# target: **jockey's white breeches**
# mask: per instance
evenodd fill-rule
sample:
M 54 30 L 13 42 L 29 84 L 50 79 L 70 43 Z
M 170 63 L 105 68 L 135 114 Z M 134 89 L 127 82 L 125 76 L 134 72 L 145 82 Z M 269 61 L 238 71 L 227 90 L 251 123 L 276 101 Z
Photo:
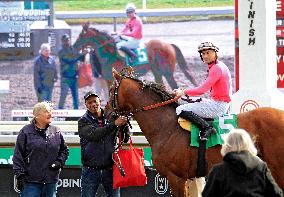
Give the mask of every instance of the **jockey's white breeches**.
M 213 118 L 224 115 L 226 113 L 227 113 L 229 107 L 229 103 L 221 101 L 216 101 L 212 99 L 202 98 L 202 101 L 200 102 L 190 103 L 181 105 L 176 108 L 176 114 L 178 115 L 183 111 L 191 111 L 200 116 L 204 118 Z
M 124 46 L 125 47 L 129 48 L 130 49 L 135 49 L 139 47 L 140 42 L 141 41 L 132 37 L 122 35 L 121 37 L 123 38 L 116 44 L 116 45 L 118 49 L 119 49 Z

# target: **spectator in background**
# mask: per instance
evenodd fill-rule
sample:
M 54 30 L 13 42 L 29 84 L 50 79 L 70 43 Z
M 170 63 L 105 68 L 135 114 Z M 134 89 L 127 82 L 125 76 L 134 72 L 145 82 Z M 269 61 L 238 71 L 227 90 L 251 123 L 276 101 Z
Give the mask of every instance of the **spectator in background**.
M 222 146 L 221 153 L 223 157 L 223 162 L 213 167 L 208 176 L 208 180 L 203 191 L 202 196 L 205 197 L 230 196 L 265 197 L 283 197 L 283 193 L 274 180 L 266 163 L 261 160 L 257 155 L 257 151 L 251 138 L 245 130 L 241 129 L 235 129 L 230 131 Z
M 86 113 L 79 119 L 78 124 L 78 130 L 80 139 L 81 151 L 82 170 L 81 181 L 81 197 L 95 197 L 98 188 L 100 184 L 102 184 L 108 197 L 119 197 L 120 193 L 119 189 L 113 189 L 113 165 L 112 154 L 115 150 L 115 146 L 118 129 L 119 126 L 127 125 L 127 118 L 122 116 L 117 117 L 113 120 L 109 119 L 106 115 L 104 111 L 101 107 L 101 102 L 99 97 L 94 91 L 90 91 L 85 94 L 84 98 L 87 109 Z M 124 138 L 124 142 L 128 141 L 129 137 Z
M 17 187 L 21 192 L 20 197 L 56 197 L 57 183 L 59 179 L 59 174 L 68 157 L 69 152 L 59 128 L 50 124 L 51 120 L 52 104 L 48 102 L 40 102 L 35 105 L 33 109 L 33 114 L 34 118 L 32 119 L 31 123 L 23 127 L 20 131 L 16 141 L 13 158 L 13 166 L 14 174 L 17 180 Z
M 58 53 L 60 64 L 61 86 L 59 105 L 58 108 L 63 110 L 68 91 L 70 88 L 73 99 L 73 107 L 74 109 L 78 109 L 79 102 L 78 99 L 78 61 L 83 61 L 84 59 L 84 54 L 79 53 L 71 44 L 70 37 L 68 34 L 64 34 L 61 39 L 62 43 L 62 48 Z
M 45 101 L 51 101 L 52 99 L 52 93 L 54 86 L 54 84 L 57 80 L 57 71 L 56 67 L 55 58 L 50 55 L 51 49 L 50 50 L 50 45 L 47 43 L 43 43 L 40 48 L 39 53 L 39 55 L 35 58 L 34 65 L 34 85 L 36 93 L 38 100 L 38 102 Z
M 93 49 L 91 49 L 89 53 L 90 55 L 90 61 L 94 78 L 94 91 L 97 93 L 101 100 L 103 106 L 107 106 L 106 105 L 109 99 L 109 90 L 107 81 L 102 77 L 102 66 L 97 55 L 95 50 Z M 82 24 L 83 33 L 84 32 L 85 34 L 88 30 L 90 26 L 90 22 L 88 21 Z
M 99 96 L 101 98 L 102 106 L 106 106 L 107 103 L 109 99 L 109 90 L 107 80 L 105 80 L 102 76 L 102 67 L 96 54 L 94 50 L 93 49 L 90 53 L 92 69 L 94 78 L 94 89 L 95 91 Z

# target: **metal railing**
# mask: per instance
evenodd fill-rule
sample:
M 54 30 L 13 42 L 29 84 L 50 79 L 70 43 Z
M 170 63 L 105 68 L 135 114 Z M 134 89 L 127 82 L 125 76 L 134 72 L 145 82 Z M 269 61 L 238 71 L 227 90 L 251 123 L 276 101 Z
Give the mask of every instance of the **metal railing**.
M 149 17 L 182 16 L 197 16 L 220 15 L 233 15 L 235 10 L 233 6 L 229 6 L 225 7 L 221 7 L 191 8 L 183 8 L 161 9 L 145 9 L 137 10 L 137 14 L 141 17 Z M 75 19 L 104 18 L 113 18 L 114 30 L 115 32 L 116 30 L 116 24 L 117 26 L 116 18 L 122 18 L 127 17 L 124 10 L 103 10 L 101 11 L 57 11 L 56 10 L 55 15 L 57 19 Z
M 227 15 L 234 14 L 234 8 L 233 6 L 229 6 L 227 7 L 218 7 L 196 8 L 183 8 L 161 9 L 145 9 L 137 10 L 137 14 L 142 17 L 152 17 L 175 16 L 195 16 L 218 15 Z M 55 15 L 57 19 L 68 19 L 89 18 L 114 18 L 127 17 L 124 10 L 103 10 L 101 11 L 57 11 L 56 10 Z
M 28 121 L 0 121 L 0 146 L 12 146 L 15 144 L 18 133 L 23 127 L 25 125 L 29 123 Z M 65 140 L 68 145 L 79 145 L 80 141 L 80 139 L 78 135 L 77 136 L 78 130 L 78 126 L 77 121 L 53 121 L 52 124 L 58 126 L 60 129 L 63 135 Z M 141 131 L 136 121 L 131 121 L 132 128 L 131 130 L 133 143 L 136 144 L 146 145 L 149 143 L 143 135 L 141 135 Z

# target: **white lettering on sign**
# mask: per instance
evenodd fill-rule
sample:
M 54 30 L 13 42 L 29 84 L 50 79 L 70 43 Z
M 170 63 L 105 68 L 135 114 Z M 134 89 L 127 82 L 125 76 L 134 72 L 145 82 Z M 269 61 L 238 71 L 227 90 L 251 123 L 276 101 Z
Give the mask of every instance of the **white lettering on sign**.
M 277 82 L 279 80 L 280 81 L 284 81 L 284 74 L 278 74 L 277 77 Z
M 284 55 L 277 55 L 277 61 L 278 65 L 280 62 L 284 63 Z
M 248 0 L 249 4 L 249 10 L 248 14 L 249 24 L 249 36 L 248 45 L 254 45 L 255 43 L 255 38 L 256 40 L 255 35 L 254 22 L 255 14 L 255 10 L 253 10 L 253 6 L 254 4 L 253 0 Z
M 155 189 L 156 193 L 161 194 L 159 195 L 164 194 L 167 192 L 168 188 L 168 181 L 165 177 L 161 177 L 160 174 L 157 174 L 155 177 Z
M 13 164 L 12 157 L 14 156 L 11 155 L 9 159 L 1 158 L 0 159 L 0 164 Z
M 276 3 L 276 11 L 281 12 L 282 10 L 282 1 L 281 0 L 277 0 Z
M 81 187 L 81 184 L 80 179 L 59 179 L 58 183 L 58 187 L 64 187 L 62 188 L 71 187 Z

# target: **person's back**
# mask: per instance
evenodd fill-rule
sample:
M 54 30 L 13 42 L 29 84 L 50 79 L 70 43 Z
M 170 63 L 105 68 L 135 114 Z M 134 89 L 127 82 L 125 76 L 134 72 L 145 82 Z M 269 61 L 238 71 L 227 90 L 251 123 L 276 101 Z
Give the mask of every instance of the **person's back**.
M 283 197 L 283 193 L 274 180 L 266 163 L 256 156 L 257 151 L 248 133 L 241 129 L 235 129 L 230 132 L 222 147 L 221 154 L 224 155 L 223 162 L 213 167 L 208 176 L 208 180 L 202 193 L 202 197 L 214 197 L 218 196 L 223 197 L 267 197 L 265 196 L 274 197 Z

